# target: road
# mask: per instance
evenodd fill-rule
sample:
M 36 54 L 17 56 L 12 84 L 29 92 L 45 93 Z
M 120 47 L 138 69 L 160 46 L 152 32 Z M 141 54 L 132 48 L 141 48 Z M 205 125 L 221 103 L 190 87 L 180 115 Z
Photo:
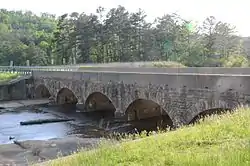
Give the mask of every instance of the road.
M 151 62 L 127 62 L 125 63 L 117 63 L 95 64 L 79 64 L 75 65 L 55 66 L 29 66 L 31 67 L 23 66 L 15 66 L 13 67 L 16 71 L 20 71 L 24 70 L 26 71 L 30 70 L 41 71 L 68 71 L 89 72 L 111 72 L 118 73 L 116 72 L 129 73 L 165 73 L 169 74 L 173 73 L 177 74 L 182 73 L 191 74 L 229 74 L 250 75 L 250 68 L 236 68 L 214 67 L 197 67 L 175 68 L 159 68 L 150 66 Z M 12 70 L 12 67 L 5 66 L 0 66 L 0 70 L 4 71 L 5 70 L 7 69 Z M 147 66 L 149 67 L 145 67 L 145 65 Z

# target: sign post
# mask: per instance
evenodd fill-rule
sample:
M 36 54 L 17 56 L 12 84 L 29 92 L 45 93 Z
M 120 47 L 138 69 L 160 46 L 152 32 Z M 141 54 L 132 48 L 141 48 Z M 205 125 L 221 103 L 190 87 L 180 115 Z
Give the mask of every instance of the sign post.
M 10 67 L 14 66 L 13 65 L 13 61 L 10 61 Z
M 26 62 L 26 66 L 30 66 L 30 61 L 28 59 Z
M 64 59 L 63 57 L 63 65 L 65 65 L 66 61 L 65 57 Z

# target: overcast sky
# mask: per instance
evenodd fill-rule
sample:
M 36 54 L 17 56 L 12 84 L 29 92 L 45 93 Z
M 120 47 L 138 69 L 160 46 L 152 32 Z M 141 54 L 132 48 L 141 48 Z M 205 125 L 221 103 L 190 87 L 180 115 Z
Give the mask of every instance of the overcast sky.
M 166 13 L 176 12 L 180 14 L 183 18 L 195 20 L 199 22 L 203 21 L 205 17 L 212 15 L 216 17 L 219 20 L 225 21 L 237 26 L 237 31 L 238 29 L 240 35 L 245 36 L 250 36 L 250 0 L 59 0 L 1 0 L 0 8 L 5 8 L 11 10 L 30 10 L 36 13 L 47 12 L 58 15 L 75 11 L 88 13 L 95 12 L 95 10 L 98 6 L 102 6 L 108 8 L 116 7 L 119 5 L 125 6 L 127 10 L 131 11 L 135 11 L 139 8 L 143 9 L 147 13 L 149 21 L 158 16 L 161 16 Z

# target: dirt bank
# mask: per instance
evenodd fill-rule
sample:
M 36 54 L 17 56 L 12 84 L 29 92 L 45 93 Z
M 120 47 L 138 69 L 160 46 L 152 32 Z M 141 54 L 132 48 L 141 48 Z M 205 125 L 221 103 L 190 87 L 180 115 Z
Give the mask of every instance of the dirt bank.
M 24 166 L 36 163 L 53 159 L 57 158 L 57 157 L 69 155 L 83 148 L 84 149 L 95 148 L 98 144 L 100 141 L 100 139 L 94 138 L 81 138 L 74 136 L 69 136 L 69 137 L 58 139 L 53 139 L 45 141 L 26 141 L 20 142 L 22 146 L 17 145 L 13 143 L 14 144 L 10 144 L 0 145 L 0 165 L 6 165 L 8 164 L 13 165 L 15 164 L 19 166 Z

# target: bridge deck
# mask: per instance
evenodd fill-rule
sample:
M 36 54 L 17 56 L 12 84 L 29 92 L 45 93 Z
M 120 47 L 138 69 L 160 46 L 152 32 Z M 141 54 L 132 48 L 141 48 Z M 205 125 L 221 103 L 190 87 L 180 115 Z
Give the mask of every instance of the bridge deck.
M 192 74 L 190 73 L 199 74 L 229 74 L 238 75 L 236 74 L 243 75 L 250 75 L 250 68 L 231 68 L 209 67 L 199 67 L 177 68 L 167 68 L 145 67 L 129 67 L 119 66 L 121 67 L 113 66 L 109 67 L 105 66 L 83 66 L 85 67 L 77 66 L 32 66 L 28 67 L 22 66 L 16 66 L 12 67 L 4 66 L 0 66 L 0 70 L 3 71 L 7 70 L 24 71 L 68 71 L 89 72 L 105 72 L 105 73 L 109 72 L 118 73 L 116 72 L 125 73 L 164 73 L 168 74 L 175 73 L 185 73 Z

